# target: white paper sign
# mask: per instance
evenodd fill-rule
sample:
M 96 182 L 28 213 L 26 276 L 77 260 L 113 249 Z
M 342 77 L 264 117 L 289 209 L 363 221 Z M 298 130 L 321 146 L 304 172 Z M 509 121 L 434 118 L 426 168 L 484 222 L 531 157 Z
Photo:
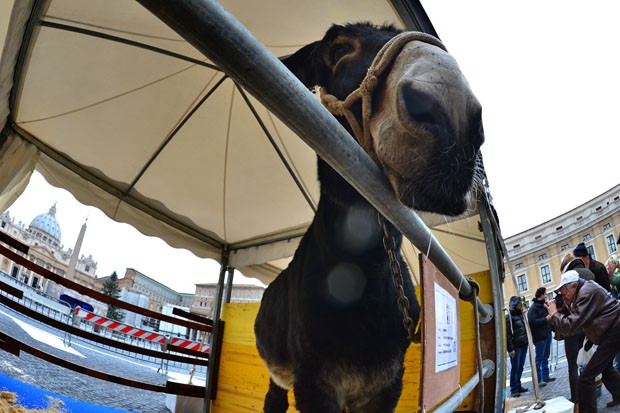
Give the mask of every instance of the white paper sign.
M 458 358 L 458 326 L 456 302 L 455 298 L 452 296 L 443 288 L 439 284 L 435 283 L 435 309 L 436 331 L 436 358 L 435 373 L 440 372 L 457 366 Z

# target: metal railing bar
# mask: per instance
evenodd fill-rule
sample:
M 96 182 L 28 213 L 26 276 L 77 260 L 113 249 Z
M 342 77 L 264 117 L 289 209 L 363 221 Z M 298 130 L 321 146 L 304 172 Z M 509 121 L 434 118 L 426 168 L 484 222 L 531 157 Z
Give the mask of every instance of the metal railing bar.
M 477 372 L 469 381 L 462 386 L 451 396 L 444 402 L 432 411 L 435 413 L 452 413 L 462 404 L 464 399 L 472 392 L 479 382 L 479 376 Z M 490 370 L 486 367 L 483 367 L 483 376 Z
M 420 251 L 428 251 L 428 257 L 458 290 L 461 297 L 472 297 L 473 289 L 462 273 L 429 229 L 415 212 L 398 201 L 385 175 L 340 124 L 296 77 L 261 43 L 239 22 L 219 4 L 213 0 L 136 0 L 193 45 L 272 112 L 299 136 L 409 239 Z M 476 298 L 477 307 L 482 319 L 489 317 L 488 309 Z

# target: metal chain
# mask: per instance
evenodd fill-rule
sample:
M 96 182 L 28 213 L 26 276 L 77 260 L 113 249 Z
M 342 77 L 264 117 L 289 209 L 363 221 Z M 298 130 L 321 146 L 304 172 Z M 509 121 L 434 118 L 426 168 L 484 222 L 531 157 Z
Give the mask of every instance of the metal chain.
M 400 311 L 403 317 L 403 325 L 408 334 L 408 339 L 414 341 L 415 335 L 415 325 L 413 320 L 409 315 L 409 301 L 404 292 L 404 282 L 401 270 L 400 262 L 396 259 L 395 246 L 395 239 L 388 234 L 387 226 L 384 219 L 379 214 L 379 222 L 383 229 L 383 242 L 384 248 L 388 255 L 390 262 L 390 268 L 395 289 L 398 295 L 397 303 Z

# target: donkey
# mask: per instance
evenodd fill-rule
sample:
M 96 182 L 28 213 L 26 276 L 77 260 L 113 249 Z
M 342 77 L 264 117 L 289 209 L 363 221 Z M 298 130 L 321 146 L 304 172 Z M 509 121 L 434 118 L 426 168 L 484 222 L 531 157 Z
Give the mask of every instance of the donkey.
M 410 274 L 400 252 L 402 234 L 381 216 L 359 193 L 325 162 L 318 158 L 318 175 L 321 191 L 317 211 L 290 264 L 266 289 L 255 324 L 257 349 L 270 374 L 269 389 L 264 402 L 264 412 L 283 413 L 288 409 L 287 389 L 294 390 L 297 409 L 303 413 L 340 413 L 346 409 L 352 413 L 393 412 L 401 394 L 404 356 L 411 341 L 411 334 L 403 325 L 403 312 L 397 303 L 399 295 L 393 283 L 392 267 L 400 265 L 403 291 L 410 305 L 405 311 L 414 327 L 419 319 L 420 311 Z M 308 88 L 321 87 L 322 100 L 386 174 L 401 202 L 417 210 L 453 216 L 463 213 L 468 206 L 475 182 L 482 172 L 479 149 L 484 140 L 480 106 L 455 62 L 438 40 L 429 35 L 403 33 L 391 26 L 374 26 L 370 22 L 344 25 L 333 25 L 322 39 L 306 46 L 282 61 Z M 355 94 L 364 96 L 363 102 L 350 100 Z M 384 237 L 393 246 L 385 248 Z M 391 252 L 395 262 L 391 262 L 387 250 Z

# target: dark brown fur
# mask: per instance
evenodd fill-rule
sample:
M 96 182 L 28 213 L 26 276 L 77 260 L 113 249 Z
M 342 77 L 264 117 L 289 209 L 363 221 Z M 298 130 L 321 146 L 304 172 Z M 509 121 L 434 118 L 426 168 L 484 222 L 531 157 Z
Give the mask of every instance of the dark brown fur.
M 255 325 L 258 350 L 270 371 L 271 381 L 264 408 L 266 413 L 283 413 L 288 408 L 286 389 L 294 389 L 297 409 L 304 413 L 340 413 L 346 407 L 350 413 L 393 412 L 401 393 L 404 355 L 410 343 L 399 310 L 388 257 L 383 245 L 379 213 L 331 167 L 319 158 L 318 174 L 321 185 L 321 197 L 314 220 L 301 242 L 290 264 L 266 290 Z M 384 44 L 399 32 L 391 26 L 377 27 L 367 23 L 332 27 L 321 41 L 310 44 L 284 61 L 308 88 L 321 84 L 330 93 L 342 99 L 358 87 L 375 55 Z M 471 163 L 465 173 L 430 171 L 426 182 L 449 181 L 450 197 L 420 195 L 419 205 L 425 210 L 458 215 L 465 207 L 464 199 L 471 186 L 479 144 L 472 144 L 457 164 Z M 389 222 L 386 227 L 395 244 L 395 254 L 403 273 L 405 293 L 410 303 L 409 316 L 417 323 L 420 312 L 410 274 L 400 252 L 402 236 Z M 449 166 L 452 155 L 444 148 L 456 146 L 443 135 L 433 151 L 442 152 Z M 438 127 L 428 133 L 446 133 L 444 127 Z

